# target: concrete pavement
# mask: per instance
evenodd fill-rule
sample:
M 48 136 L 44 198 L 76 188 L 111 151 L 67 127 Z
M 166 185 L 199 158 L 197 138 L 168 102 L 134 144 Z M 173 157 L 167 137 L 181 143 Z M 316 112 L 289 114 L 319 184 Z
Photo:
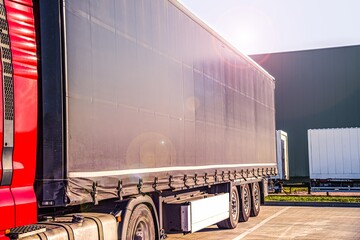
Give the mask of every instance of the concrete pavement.
M 288 239 L 309 239 L 313 240 L 322 239 L 344 240 L 347 239 L 351 240 L 360 239 L 360 208 L 324 207 L 309 207 L 287 206 L 262 206 L 259 216 L 254 218 L 250 218 L 248 222 L 244 223 L 239 223 L 236 229 L 228 230 L 224 230 L 218 229 L 215 225 L 195 233 L 186 235 L 180 234 L 168 234 L 168 240 L 187 240 L 191 239 L 224 240 L 237 240 L 244 239 L 248 240 L 275 239 L 283 240 Z

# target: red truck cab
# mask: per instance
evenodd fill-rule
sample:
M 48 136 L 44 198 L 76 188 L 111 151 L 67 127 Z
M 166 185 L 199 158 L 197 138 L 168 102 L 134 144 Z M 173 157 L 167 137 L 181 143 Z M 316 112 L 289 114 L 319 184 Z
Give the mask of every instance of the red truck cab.
M 0 69 L 1 67 L 0 102 L 1 115 L 0 120 L 0 148 L 2 154 L 0 160 L 0 239 L 5 238 L 4 235 L 6 229 L 36 222 L 37 210 L 34 189 L 36 154 L 37 130 L 37 82 L 38 78 L 36 45 L 33 8 L 33 4 L 31 0 L 0 0 L 0 16 L 1 38 L 0 50 L 1 54 Z

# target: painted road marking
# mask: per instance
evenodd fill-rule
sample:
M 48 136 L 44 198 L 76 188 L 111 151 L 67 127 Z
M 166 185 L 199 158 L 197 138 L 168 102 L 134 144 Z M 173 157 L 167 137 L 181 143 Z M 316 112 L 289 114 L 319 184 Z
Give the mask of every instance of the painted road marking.
M 287 207 L 285 208 L 271 216 L 264 220 L 259 223 L 250 229 L 249 229 L 240 235 L 235 238 L 231 239 L 234 240 L 238 240 L 242 239 L 249 234 L 253 232 L 260 227 L 274 218 L 275 218 L 284 212 L 291 208 L 292 207 Z

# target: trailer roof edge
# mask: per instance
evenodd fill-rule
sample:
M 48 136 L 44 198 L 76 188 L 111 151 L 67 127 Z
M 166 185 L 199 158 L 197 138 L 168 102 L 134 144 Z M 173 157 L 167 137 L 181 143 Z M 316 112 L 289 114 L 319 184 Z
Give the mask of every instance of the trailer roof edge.
M 262 67 L 257 63 L 250 57 L 247 55 L 243 53 L 237 48 L 223 37 L 203 20 L 198 16 L 187 8 L 178 0 L 168 0 L 168 1 L 193 20 L 206 30 L 225 44 L 233 51 L 248 61 L 255 67 L 274 81 L 275 81 L 275 78 Z

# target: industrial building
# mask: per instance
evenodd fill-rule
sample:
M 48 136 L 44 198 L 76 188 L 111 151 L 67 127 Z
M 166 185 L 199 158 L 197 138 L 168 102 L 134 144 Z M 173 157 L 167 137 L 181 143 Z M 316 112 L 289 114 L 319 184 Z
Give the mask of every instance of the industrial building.
M 289 143 L 289 155 L 290 177 L 309 177 L 307 129 L 330 128 L 360 127 L 360 46 L 349 46 L 343 47 L 265 54 L 250 56 L 257 62 L 267 70 L 276 80 L 275 102 L 276 110 L 276 128 L 284 130 L 288 133 Z

